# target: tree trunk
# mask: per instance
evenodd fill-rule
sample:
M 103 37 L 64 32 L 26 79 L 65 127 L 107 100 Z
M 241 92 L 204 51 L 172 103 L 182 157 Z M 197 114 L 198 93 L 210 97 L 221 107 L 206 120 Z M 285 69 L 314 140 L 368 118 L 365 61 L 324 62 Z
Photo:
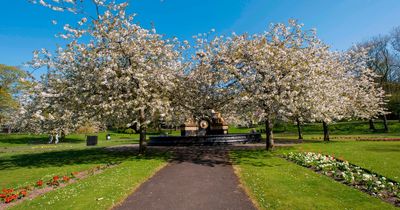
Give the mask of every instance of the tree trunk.
M 323 125 L 324 135 L 324 141 L 330 141 L 329 132 L 328 124 L 327 123 L 323 121 Z
M 373 119 L 369 119 L 369 129 L 373 131 L 377 130 L 376 129 L 374 125 L 374 123 Z
M 387 122 L 387 118 L 385 114 L 384 113 L 383 118 L 384 132 L 388 132 L 389 131 Z
M 272 123 L 268 117 L 265 121 L 266 133 L 266 148 L 267 150 L 271 150 L 272 149 L 274 145 L 273 134 L 273 127 Z
M 162 129 L 161 128 L 161 123 L 159 122 L 157 122 L 157 131 L 160 135 Z
M 138 128 L 138 123 L 136 122 L 132 124 L 129 128 L 133 129 L 136 134 L 140 133 L 140 128 Z
M 139 147 L 139 154 L 144 154 L 144 153 L 146 149 L 146 130 L 145 126 L 140 126 L 140 130 L 139 133 L 140 131 Z
M 296 118 L 298 133 L 298 138 L 299 140 L 303 140 L 302 132 L 301 125 L 299 118 Z
M 65 141 L 65 137 L 66 137 L 64 130 L 62 130 L 61 133 L 61 140 L 64 141 Z
M 139 144 L 139 154 L 144 154 L 144 153 L 146 149 L 146 132 L 145 117 L 144 110 L 141 109 L 140 112 L 140 124 L 139 131 L 140 135 Z

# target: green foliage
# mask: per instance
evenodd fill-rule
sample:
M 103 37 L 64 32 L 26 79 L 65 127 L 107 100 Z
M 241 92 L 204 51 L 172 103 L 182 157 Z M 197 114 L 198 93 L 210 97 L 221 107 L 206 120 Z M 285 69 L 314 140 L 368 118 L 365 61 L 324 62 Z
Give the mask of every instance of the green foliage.
M 133 134 L 136 132 L 131 128 L 127 128 L 129 129 L 125 129 L 124 133 L 129 134 Z
M 19 102 L 16 100 L 16 96 L 21 93 L 21 91 L 25 90 L 29 88 L 31 84 L 26 80 L 27 76 L 28 76 L 26 72 L 16 67 L 0 64 L 0 125 L 5 123 L 8 113 L 15 109 L 19 106 Z
M 386 93 L 390 95 L 388 99 L 389 100 L 388 103 L 387 108 L 388 106 L 388 111 L 396 115 L 400 118 L 400 83 L 387 83 L 383 85 L 383 86 L 386 92 Z
M 390 96 L 388 104 L 388 108 L 391 113 L 396 114 L 400 119 L 400 90 L 398 93 L 394 93 Z

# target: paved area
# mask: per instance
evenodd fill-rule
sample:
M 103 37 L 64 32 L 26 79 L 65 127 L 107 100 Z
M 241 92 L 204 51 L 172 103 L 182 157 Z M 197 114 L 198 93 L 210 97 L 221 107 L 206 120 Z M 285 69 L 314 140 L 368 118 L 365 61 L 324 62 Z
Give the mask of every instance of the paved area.
M 243 209 L 248 210 L 256 209 L 250 200 L 239 185 L 238 179 L 234 173 L 233 169 L 227 158 L 227 149 L 222 147 L 189 147 L 187 148 L 176 148 L 172 149 L 176 157 L 169 165 L 164 168 L 142 185 L 120 205 L 114 208 L 120 210 L 130 209 L 151 210 L 197 210 L 218 210 L 226 209 L 239 210 Z

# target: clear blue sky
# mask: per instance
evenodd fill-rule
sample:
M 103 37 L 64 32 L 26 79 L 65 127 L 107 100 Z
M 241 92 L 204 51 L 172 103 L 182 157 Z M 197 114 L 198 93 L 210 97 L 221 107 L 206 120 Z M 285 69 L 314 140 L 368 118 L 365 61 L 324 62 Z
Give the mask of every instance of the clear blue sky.
M 393 27 L 400 25 L 400 0 L 131 0 L 130 12 L 134 12 L 138 14 L 137 20 L 145 27 L 149 27 L 152 22 L 159 33 L 164 34 L 168 37 L 176 36 L 181 39 L 190 39 L 193 35 L 210 31 L 213 27 L 219 35 L 233 32 L 240 33 L 246 32 L 255 33 L 265 31 L 270 23 L 285 22 L 290 18 L 294 18 L 305 24 L 305 28 L 316 28 L 320 38 L 337 50 L 345 50 L 354 44 L 375 35 L 389 33 Z M 26 0 L 4 0 L 0 10 L 0 63 L 8 65 L 19 65 L 31 59 L 33 50 L 43 48 L 54 49 L 57 43 L 62 45 L 63 41 L 53 35 L 60 32 L 63 24 L 52 25 L 50 21 L 54 19 L 61 23 L 74 22 L 71 16 L 63 13 L 54 12 L 36 5 L 32 5 Z

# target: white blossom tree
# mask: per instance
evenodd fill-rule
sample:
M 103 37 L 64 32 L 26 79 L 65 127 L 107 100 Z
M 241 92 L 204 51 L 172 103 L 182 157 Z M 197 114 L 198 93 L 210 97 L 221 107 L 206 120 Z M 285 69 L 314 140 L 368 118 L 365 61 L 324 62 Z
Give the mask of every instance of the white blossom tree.
M 288 26 L 281 24 L 274 24 L 269 31 L 263 34 L 250 37 L 246 35 L 234 35 L 226 40 L 220 49 L 219 57 L 214 60 L 220 64 L 220 69 L 230 74 L 235 82 L 239 83 L 246 96 L 239 94 L 246 101 L 250 100 L 255 110 L 263 110 L 261 115 L 266 124 L 267 142 L 266 146 L 269 150 L 273 144 L 272 130 L 274 121 L 278 119 L 286 121 L 309 122 L 319 121 L 324 123 L 324 139 L 329 140 L 328 124 L 336 120 L 347 119 L 356 117 L 363 118 L 367 112 L 369 116 L 382 112 L 383 97 L 384 93 L 373 82 L 374 76 L 367 68 L 359 55 L 347 56 L 341 53 L 333 52 L 317 38 L 314 31 L 304 31 L 301 25 L 291 19 Z M 369 95 L 363 89 L 374 89 Z M 372 101 L 365 100 L 370 97 L 375 105 L 367 105 Z M 354 95 L 360 95 L 356 99 Z M 356 102 L 359 106 L 353 106 Z
M 286 121 L 294 115 L 296 101 L 294 101 L 295 96 L 299 94 L 297 86 L 301 85 L 300 81 L 295 81 L 300 77 L 308 72 L 301 72 L 301 69 L 308 70 L 307 68 L 302 68 L 307 62 L 307 58 L 304 48 L 317 48 L 321 45 L 313 33 L 307 33 L 302 31 L 300 26 L 294 21 L 290 21 L 290 26 L 286 26 L 282 24 L 277 24 L 272 26 L 269 32 L 251 37 L 244 35 L 239 36 L 235 35 L 226 41 L 219 60 L 221 67 L 232 75 L 235 81 L 239 83 L 242 89 L 246 94 L 246 98 L 250 98 L 254 107 L 262 110 L 261 115 L 266 125 L 267 141 L 266 147 L 269 149 L 273 147 L 273 139 L 272 135 L 273 123 L 276 119 L 281 119 Z
M 230 118 L 239 119 L 245 117 L 257 118 L 265 122 L 267 137 L 266 149 L 271 149 L 273 145 L 273 125 L 275 120 L 294 121 L 299 125 L 304 122 L 322 122 L 324 126 L 324 139 L 329 140 L 328 124 L 338 120 L 354 118 L 370 118 L 383 113 L 384 93 L 375 83 L 376 75 L 367 68 L 364 50 L 352 51 L 347 53 L 331 52 L 328 46 L 318 39 L 314 30 L 304 30 L 302 25 L 293 20 L 289 20 L 289 25 L 274 24 L 266 33 L 251 36 L 234 34 L 230 37 L 216 37 L 209 41 L 206 37 L 198 37 L 194 55 L 187 63 L 182 57 L 181 46 L 176 39 L 166 40 L 153 30 L 147 30 L 133 23 L 134 15 L 125 15 L 127 3 L 118 4 L 114 1 L 100 0 L 91 1 L 95 6 L 95 15 L 89 15 L 84 11 L 86 1 L 63 0 L 31 1 L 57 11 L 68 11 L 82 16 L 75 27 L 68 24 L 64 26 L 65 33 L 58 36 L 70 40 L 67 46 L 58 49 L 54 56 L 45 50 L 35 54 L 32 67 L 47 66 L 50 71 L 36 100 L 45 105 L 32 108 L 37 118 L 47 119 L 56 118 L 63 119 L 63 124 L 78 125 L 88 120 L 92 120 L 107 124 L 129 125 L 136 123 L 140 128 L 140 151 L 143 151 L 147 124 L 157 116 L 172 113 L 179 116 L 169 117 L 173 119 L 182 119 L 181 116 L 197 118 L 206 115 L 211 108 L 224 113 Z
M 49 103 L 54 112 L 63 113 L 65 109 L 72 113 L 74 125 L 80 124 L 88 120 L 92 120 L 107 124 L 123 124 L 127 125 L 137 123 L 140 128 L 140 152 L 144 151 L 146 128 L 154 114 L 167 113 L 170 109 L 170 97 L 175 85 L 175 72 L 180 68 L 179 53 L 176 39 L 170 40 L 165 40 L 153 30 L 147 30 L 134 23 L 134 15 L 125 14 L 127 3 L 118 4 L 112 3 L 105 4 L 106 1 L 94 1 L 97 11 L 97 17 L 89 19 L 84 17 L 79 21 L 76 28 L 68 24 L 63 28 L 67 32 L 59 36 L 71 41 L 63 48 L 59 48 L 54 55 L 46 51 L 36 52 L 32 63 L 33 67 L 47 66 L 49 71 L 48 83 L 43 83 L 45 87 L 42 94 L 44 102 L 40 104 Z M 63 1 L 72 4 L 76 1 Z
M 218 56 L 220 44 L 225 44 L 217 37 L 210 42 L 208 41 L 208 37 L 212 32 L 206 34 L 200 34 L 194 37 L 196 40 L 196 45 L 194 45 L 193 50 L 194 54 L 190 56 L 190 60 L 185 63 L 185 68 L 183 68 L 178 76 L 179 82 L 175 91 L 174 101 L 174 106 L 185 119 L 194 119 L 198 120 L 204 117 L 211 117 L 211 109 L 221 113 L 224 117 L 229 115 L 229 108 L 230 104 L 238 92 L 235 86 L 237 84 L 228 77 L 230 76 L 218 70 L 218 64 L 215 63 L 215 60 Z

